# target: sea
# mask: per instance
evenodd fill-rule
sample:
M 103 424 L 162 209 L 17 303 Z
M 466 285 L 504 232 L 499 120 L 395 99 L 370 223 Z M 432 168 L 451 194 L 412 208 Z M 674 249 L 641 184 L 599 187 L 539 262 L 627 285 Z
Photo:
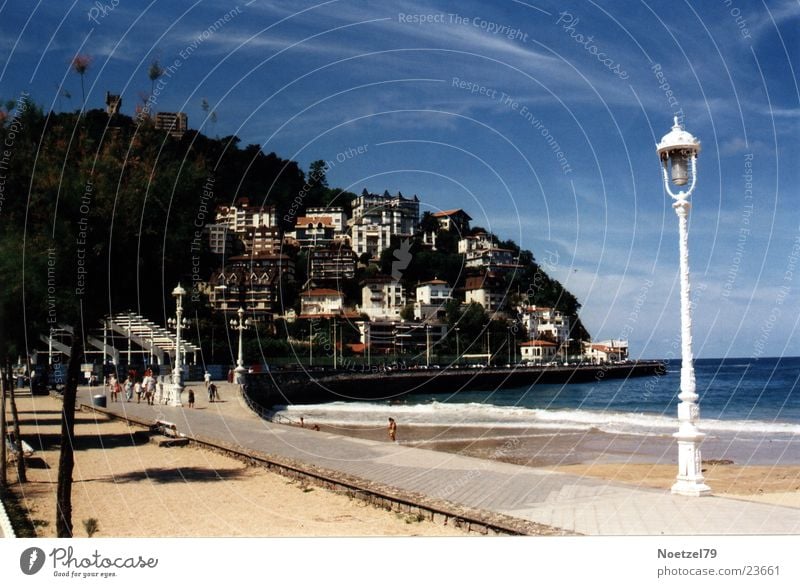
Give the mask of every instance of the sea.
M 680 361 L 667 361 L 667 374 L 621 379 L 610 379 L 578 384 L 536 385 L 511 389 L 463 391 L 453 394 L 409 394 L 390 401 L 372 402 L 338 402 L 280 407 L 279 412 L 296 421 L 301 414 L 307 420 L 334 427 L 384 427 L 387 417 L 392 417 L 404 425 L 458 427 L 474 430 L 486 429 L 521 428 L 558 431 L 591 431 L 639 436 L 668 436 L 676 431 L 680 370 Z M 701 417 L 699 427 L 709 436 L 790 442 L 800 434 L 800 357 L 696 359 L 694 365 Z

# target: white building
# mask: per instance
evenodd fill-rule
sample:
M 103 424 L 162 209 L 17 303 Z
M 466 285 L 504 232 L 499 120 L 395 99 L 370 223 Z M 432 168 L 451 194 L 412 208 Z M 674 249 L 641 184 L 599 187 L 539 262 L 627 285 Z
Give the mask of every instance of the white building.
M 343 297 L 342 293 L 336 290 L 328 289 L 313 289 L 305 291 L 300 294 L 301 306 L 301 317 L 308 317 L 312 316 L 325 317 L 343 314 Z
M 486 249 L 477 249 L 470 251 L 465 254 L 465 266 L 469 268 L 475 268 L 482 267 L 494 269 L 503 268 L 513 268 L 517 266 L 515 262 L 514 254 L 513 250 L 494 247 Z
M 373 259 L 379 257 L 382 251 L 390 246 L 392 236 L 405 237 L 412 237 L 416 232 L 419 221 L 419 201 L 417 197 L 406 198 L 400 194 L 391 197 L 387 192 L 383 195 L 369 194 L 365 189 L 354 202 L 352 218 L 349 222 L 351 229 L 353 249 L 359 256 L 368 252 Z
M 260 226 L 274 227 L 277 226 L 277 215 L 275 206 L 251 206 L 249 198 L 243 197 L 236 200 L 232 206 L 218 206 L 216 212 L 216 224 L 221 224 L 226 226 L 232 231 L 236 233 L 242 234 L 246 232 L 247 228 L 256 228 Z
M 204 229 L 208 236 L 209 249 L 212 253 L 220 255 L 231 255 L 233 250 L 233 235 L 227 225 L 217 224 L 207 224 Z
M 362 303 L 359 310 L 374 321 L 387 320 L 399 320 L 401 311 L 406 306 L 406 296 L 401 284 L 387 277 L 364 280 L 362 288 Z
M 484 310 L 491 313 L 498 311 L 502 308 L 506 300 L 505 293 L 494 291 L 486 287 L 480 287 L 473 289 L 467 289 L 465 292 L 465 300 L 466 304 L 474 302 L 483 306 Z
M 570 322 L 569 317 L 565 316 L 559 311 L 548 307 L 534 306 L 518 307 L 521 322 L 527 331 L 530 339 L 532 339 L 544 337 L 559 342 L 565 342 L 568 340 L 570 331 Z
M 415 319 L 420 320 L 434 319 L 443 317 L 446 308 L 446 304 L 452 299 L 452 289 L 446 281 L 435 279 L 430 281 L 418 284 L 416 288 L 416 300 L 414 306 L 414 311 Z
M 520 343 L 519 348 L 520 348 L 522 361 L 538 363 L 548 362 L 553 360 L 559 347 L 554 343 L 542 340 L 534 340 Z
M 342 207 L 311 207 L 306 209 L 305 217 L 317 220 L 326 221 L 333 227 L 336 235 L 344 234 L 347 228 L 347 217 Z
M 601 363 L 619 361 L 623 361 L 628 359 L 628 340 L 605 340 L 597 342 L 583 342 L 584 358 L 593 363 Z
M 465 255 L 471 252 L 479 250 L 487 250 L 495 247 L 496 246 L 492 237 L 486 233 L 478 233 L 478 234 L 460 239 L 458 245 L 458 253 Z

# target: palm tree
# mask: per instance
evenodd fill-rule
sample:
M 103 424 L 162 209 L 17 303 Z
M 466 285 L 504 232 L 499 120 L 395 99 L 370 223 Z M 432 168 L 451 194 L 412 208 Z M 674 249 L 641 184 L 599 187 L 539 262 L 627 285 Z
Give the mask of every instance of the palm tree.
M 165 71 L 160 65 L 158 59 L 154 59 L 151 63 L 148 72 L 148 76 L 151 81 L 151 97 L 154 92 L 154 87 L 155 81 L 163 75 Z
M 80 54 L 75 56 L 72 62 L 72 67 L 81 77 L 82 101 L 82 110 L 85 110 L 85 100 L 84 77 L 92 61 L 92 57 L 86 54 Z

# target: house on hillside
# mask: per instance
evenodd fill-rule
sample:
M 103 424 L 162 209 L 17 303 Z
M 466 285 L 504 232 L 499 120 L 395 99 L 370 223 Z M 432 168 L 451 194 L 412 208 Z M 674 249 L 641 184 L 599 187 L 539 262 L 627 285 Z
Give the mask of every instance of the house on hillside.
M 400 320 L 400 314 L 406 304 L 406 297 L 402 285 L 388 276 L 376 277 L 362 281 L 362 302 L 359 310 L 373 320 Z
M 446 281 L 435 279 L 430 281 L 418 284 L 416 288 L 416 299 L 414 305 L 414 316 L 416 320 L 441 319 L 445 317 L 447 303 L 452 300 L 452 289 Z
M 399 193 L 393 197 L 387 192 L 382 195 L 371 194 L 364 190 L 361 195 L 354 200 L 352 217 L 349 222 L 352 239 L 352 246 L 357 255 L 369 254 L 372 259 L 378 259 L 383 250 L 390 247 L 392 237 L 412 238 L 417 230 L 419 222 L 419 200 L 416 196 L 406 198 Z
M 595 342 L 583 342 L 583 353 L 585 360 L 597 364 L 610 362 L 623 361 L 628 359 L 628 341 L 624 340 L 612 340 L 614 339 Z
M 541 340 L 531 340 L 519 344 L 521 356 L 523 362 L 544 363 L 552 361 L 555 357 L 558 349 L 558 345 L 549 341 Z
M 470 229 L 469 225 L 472 218 L 465 212 L 461 209 L 451 209 L 433 213 L 433 217 L 437 219 L 441 228 L 455 233 L 462 236 L 468 234 Z
M 300 295 L 301 307 L 299 318 L 320 317 L 331 317 L 340 315 L 344 312 L 343 294 L 337 290 L 322 288 L 303 291 Z

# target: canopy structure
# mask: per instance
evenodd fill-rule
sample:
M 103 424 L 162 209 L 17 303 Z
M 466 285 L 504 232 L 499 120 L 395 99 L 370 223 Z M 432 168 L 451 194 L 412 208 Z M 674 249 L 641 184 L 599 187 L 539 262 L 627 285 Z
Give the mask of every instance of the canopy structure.
M 112 342 L 106 354 L 113 354 L 112 349 L 117 351 L 122 355 L 135 352 L 131 345 L 135 345 L 140 348 L 139 353 L 146 353 L 157 359 L 159 364 L 165 364 L 167 356 L 175 357 L 176 343 L 176 338 L 173 332 L 140 315 L 130 312 L 124 312 L 104 317 L 104 332 L 107 328 L 113 333 L 111 336 Z M 196 353 L 200 351 L 200 347 L 182 338 L 180 346 L 180 350 L 184 357 L 188 357 L 188 353 L 192 353 L 194 360 L 191 362 L 196 362 Z M 116 344 L 119 340 L 119 334 L 127 348 L 119 348 Z
M 165 364 L 168 357 L 175 357 L 176 339 L 175 333 L 138 314 L 129 311 L 106 316 L 99 322 L 102 326 L 91 334 L 87 333 L 84 355 L 102 354 L 104 364 L 109 357 L 114 364 L 119 364 L 122 359 L 130 365 L 134 356 L 148 356 L 151 363 Z M 58 353 L 70 357 L 70 342 L 74 329 L 65 325 L 60 325 L 44 335 L 39 338 L 48 346 L 49 364 L 52 364 L 53 353 Z M 192 363 L 196 363 L 197 352 L 201 350 L 198 346 L 182 338 L 179 351 L 188 359 L 191 352 Z

